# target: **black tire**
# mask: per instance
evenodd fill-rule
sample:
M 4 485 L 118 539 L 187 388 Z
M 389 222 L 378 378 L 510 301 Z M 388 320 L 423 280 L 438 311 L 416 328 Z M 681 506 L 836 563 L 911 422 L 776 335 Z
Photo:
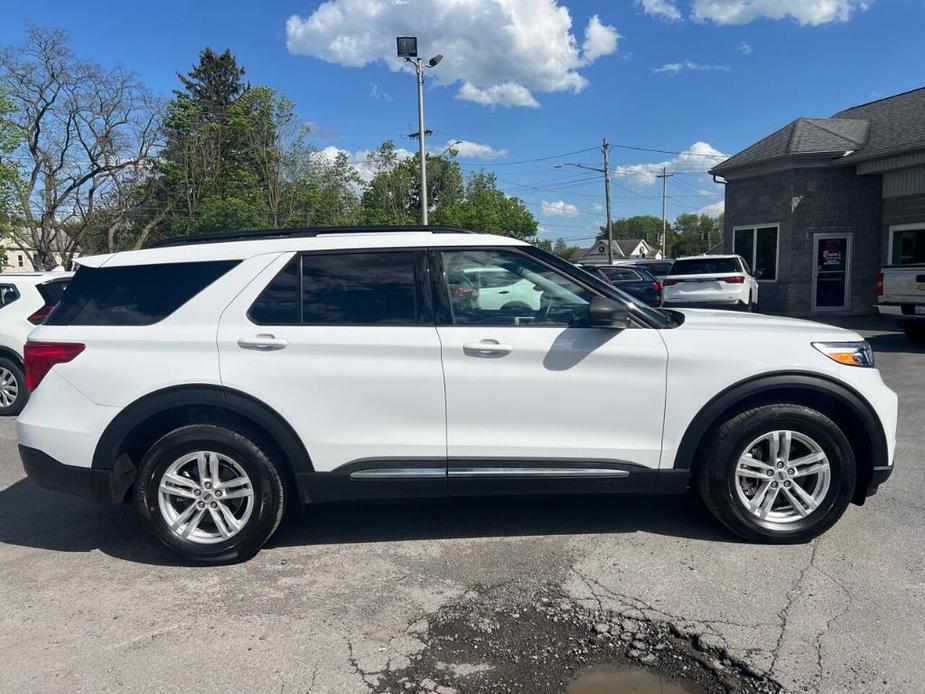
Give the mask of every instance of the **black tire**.
M 907 320 L 903 322 L 903 328 L 907 337 L 916 342 L 925 342 L 925 320 Z
M 694 470 L 695 481 L 701 497 L 712 514 L 738 536 L 750 541 L 780 544 L 803 543 L 823 533 L 841 517 L 851 500 L 856 482 L 856 464 L 850 443 L 841 429 L 827 416 L 811 408 L 797 404 L 781 403 L 756 407 L 736 415 L 721 423 L 701 450 L 702 456 Z M 762 435 L 776 430 L 789 430 L 807 436 L 817 443 L 828 458 L 831 478 L 828 490 L 814 511 L 794 522 L 780 523 L 762 519 L 748 511 L 740 500 L 736 488 L 735 473 L 739 458 L 749 444 Z
M 276 464 L 258 444 L 244 435 L 216 425 L 197 424 L 182 427 L 169 433 L 156 442 L 145 456 L 139 469 L 135 487 L 136 507 L 147 530 L 171 550 L 192 562 L 203 564 L 217 564 L 232 563 L 249 559 L 260 550 L 278 528 L 286 506 L 287 496 L 281 473 Z M 229 538 L 212 544 L 203 544 L 182 538 L 172 531 L 161 512 L 159 504 L 159 487 L 163 475 L 174 461 L 197 451 L 211 451 L 233 459 L 249 477 L 253 490 L 253 505 L 249 518 L 240 530 Z
M 29 398 L 29 392 L 26 386 L 26 381 L 24 372 L 22 367 L 17 361 L 4 357 L 0 357 L 0 369 L 4 369 L 8 372 L 16 387 L 16 394 L 11 404 L 5 406 L 0 403 L 0 416 L 14 416 L 19 414 L 25 406 Z

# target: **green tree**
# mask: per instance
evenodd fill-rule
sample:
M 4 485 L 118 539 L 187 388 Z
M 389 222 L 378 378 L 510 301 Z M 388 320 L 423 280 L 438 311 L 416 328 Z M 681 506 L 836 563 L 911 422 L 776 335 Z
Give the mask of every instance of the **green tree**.
M 242 81 L 245 72 L 244 68 L 239 66 L 233 54 L 227 49 L 219 55 L 210 48 L 206 47 L 200 54 L 198 64 L 186 75 L 177 73 L 184 90 L 173 90 L 176 98 L 187 99 L 200 107 L 200 116 L 204 122 L 220 122 L 226 112 L 244 92 L 247 88 Z
M 722 237 L 723 223 L 723 216 L 713 217 L 703 214 L 683 213 L 677 217 L 672 226 L 672 230 L 669 239 L 669 248 L 673 257 L 680 257 L 686 255 L 695 255 L 703 253 L 718 244 Z
M 12 119 L 14 108 L 12 102 L 0 88 L 0 237 L 8 238 L 16 222 L 17 214 L 17 192 L 19 188 L 19 170 L 14 160 L 13 155 L 21 143 L 21 132 Z
M 613 224 L 613 239 L 642 239 L 655 248 L 661 248 L 662 219 L 651 215 L 639 215 L 615 220 Z M 605 238 L 607 234 L 606 226 L 602 226 L 598 234 L 597 239 Z
M 509 236 L 521 239 L 529 239 L 535 237 L 538 227 L 537 221 L 522 199 L 505 194 L 498 188 L 495 174 L 482 171 L 472 174 L 466 182 L 464 198 L 452 204 L 436 209 L 434 213 L 435 223 L 457 226 L 481 232 Z
M 564 239 L 558 238 L 555 242 L 552 249 L 553 252 L 560 257 L 567 260 L 571 260 L 576 257 L 577 253 L 581 250 L 581 246 L 568 244 Z

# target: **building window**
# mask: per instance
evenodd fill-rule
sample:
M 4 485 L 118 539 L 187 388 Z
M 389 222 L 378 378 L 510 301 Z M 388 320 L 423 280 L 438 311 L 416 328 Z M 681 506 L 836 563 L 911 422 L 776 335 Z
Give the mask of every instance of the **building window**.
M 890 264 L 899 265 L 917 263 L 925 263 L 925 222 L 921 225 L 915 226 L 906 225 L 891 228 L 891 247 Z
M 779 237 L 779 225 L 766 225 L 762 226 L 737 227 L 734 229 L 733 246 L 733 252 L 742 256 L 753 270 L 755 278 L 765 281 L 776 281 Z
M 17 254 L 17 260 L 19 268 L 24 266 L 24 258 L 22 254 L 20 253 L 21 254 Z

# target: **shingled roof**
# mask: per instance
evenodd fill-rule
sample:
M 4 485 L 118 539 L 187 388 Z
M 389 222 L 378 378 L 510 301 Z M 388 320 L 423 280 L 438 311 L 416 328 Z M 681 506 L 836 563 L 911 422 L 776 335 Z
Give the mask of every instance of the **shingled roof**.
M 925 88 L 908 92 L 844 110 L 829 118 L 799 118 L 711 169 L 711 173 L 722 175 L 731 171 L 794 156 L 829 155 L 840 165 L 925 148 Z

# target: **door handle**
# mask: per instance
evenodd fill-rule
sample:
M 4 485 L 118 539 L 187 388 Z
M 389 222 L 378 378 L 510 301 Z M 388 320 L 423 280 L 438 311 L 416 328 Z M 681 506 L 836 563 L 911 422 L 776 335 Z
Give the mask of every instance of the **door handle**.
M 242 337 L 237 340 L 238 346 L 244 349 L 248 349 L 260 351 L 273 351 L 283 349 L 288 345 L 288 341 L 284 338 L 277 338 L 273 335 L 269 334 L 260 334 L 252 337 Z
M 501 343 L 492 339 L 487 339 L 476 342 L 468 342 L 463 344 L 463 351 L 467 354 L 477 356 L 500 356 L 511 353 L 514 348 L 510 345 Z

